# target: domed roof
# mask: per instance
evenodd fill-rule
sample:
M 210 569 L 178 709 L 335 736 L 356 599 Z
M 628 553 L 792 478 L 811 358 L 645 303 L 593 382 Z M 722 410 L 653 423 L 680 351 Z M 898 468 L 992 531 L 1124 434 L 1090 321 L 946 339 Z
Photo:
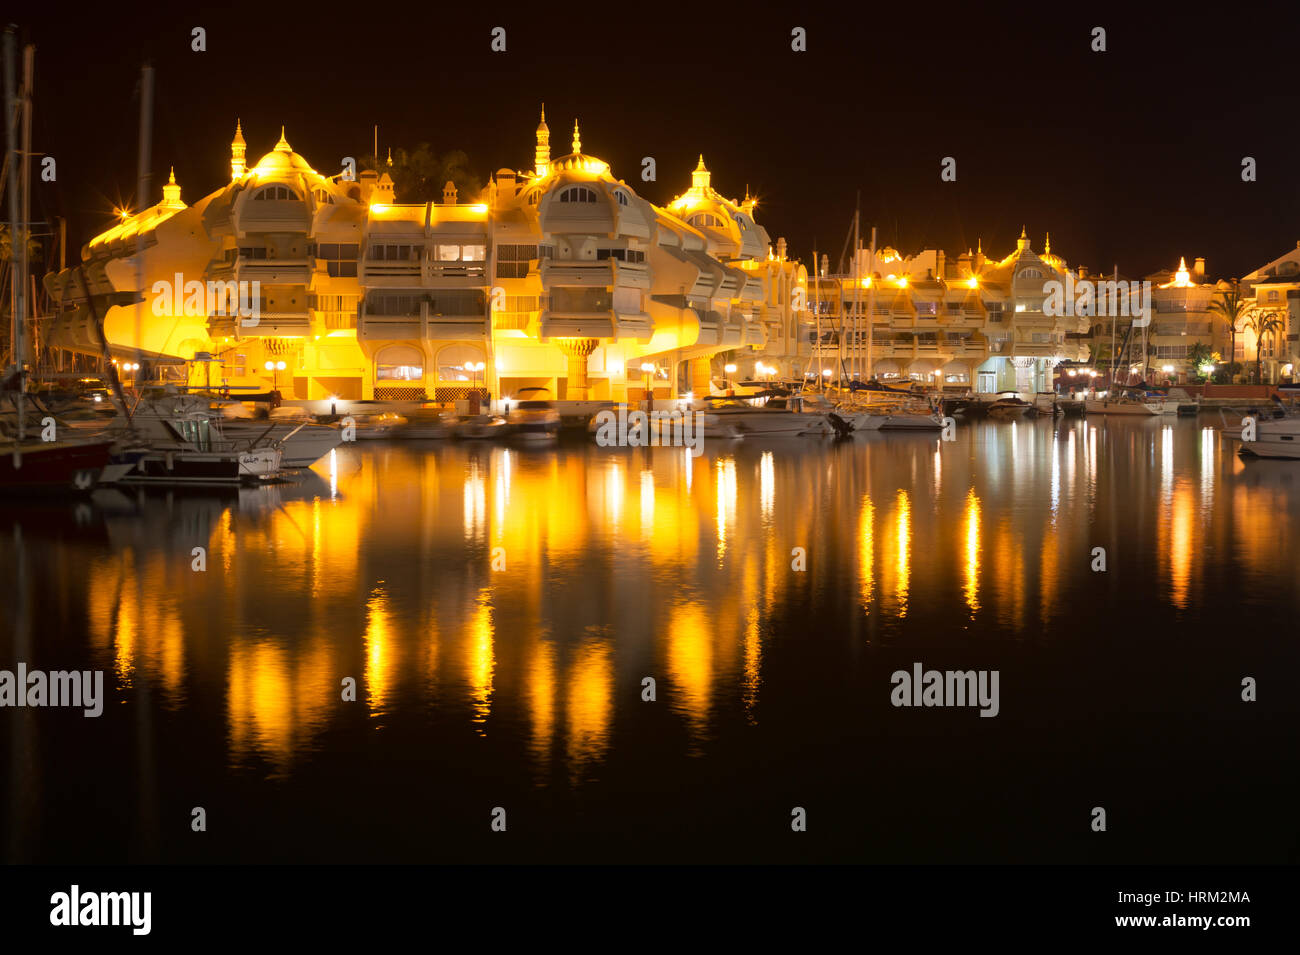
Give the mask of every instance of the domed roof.
M 282 126 L 282 134 L 273 151 L 264 155 L 255 165 L 252 170 L 260 175 L 273 175 L 280 173 L 298 172 L 315 174 L 315 170 L 311 168 L 305 159 L 293 151 L 285 136 L 284 128 Z

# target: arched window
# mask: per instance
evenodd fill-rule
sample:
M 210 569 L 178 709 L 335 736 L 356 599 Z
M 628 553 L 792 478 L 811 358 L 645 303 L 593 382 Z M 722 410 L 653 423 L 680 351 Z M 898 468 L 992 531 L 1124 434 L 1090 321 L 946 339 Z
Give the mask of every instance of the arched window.
M 575 186 L 564 189 L 560 194 L 559 201 L 563 203 L 576 203 L 593 204 L 597 202 L 597 194 L 591 189 L 578 186 Z
M 297 201 L 302 198 L 293 190 L 285 186 L 275 185 L 271 185 L 262 188 L 253 194 L 252 199 L 256 201 L 263 200 L 284 200 Z
M 313 191 L 313 196 L 318 204 L 334 204 L 334 196 L 325 189 L 319 188 Z
M 688 219 L 688 224 L 697 228 L 717 228 L 722 227 L 723 223 L 719 218 L 711 214 L 701 213 L 693 216 Z
M 376 356 L 376 379 L 380 381 L 421 381 L 423 377 L 423 365 L 424 357 L 421 351 L 413 347 L 400 345 L 390 345 L 380 350 Z
M 615 192 L 615 196 L 619 205 L 624 207 L 628 206 L 630 201 L 628 195 L 624 192 L 620 190 Z
M 739 227 L 741 231 L 748 231 L 748 226 L 741 214 L 735 212 L 732 217 Z
M 1033 268 L 1027 268 L 1019 273 L 1018 278 L 1033 279 L 1043 278 L 1042 273 L 1040 270 Z

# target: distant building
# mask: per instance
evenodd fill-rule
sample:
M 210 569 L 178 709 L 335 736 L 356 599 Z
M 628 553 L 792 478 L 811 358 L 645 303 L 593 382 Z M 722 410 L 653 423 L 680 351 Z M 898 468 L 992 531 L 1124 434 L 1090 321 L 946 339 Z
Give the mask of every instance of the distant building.
M 971 389 L 986 393 L 1008 390 L 1032 392 L 1051 389 L 1053 367 L 1061 361 L 1087 361 L 1089 318 L 1072 315 L 1052 315 L 1043 311 L 1050 281 L 1065 282 L 1067 263 L 1050 251 L 1050 236 L 1041 255 L 1034 252 L 1023 230 L 1014 252 L 999 260 L 987 258 L 981 247 L 952 258 L 940 250 L 928 250 L 907 258 L 889 246 L 878 251 L 873 262 L 870 251 L 862 251 L 855 274 L 821 275 L 809 279 L 808 302 L 812 315 L 810 334 L 816 345 L 812 374 L 828 371 L 834 376 L 842 355 L 847 376 L 871 374 L 885 381 L 908 380 Z M 868 332 L 867 312 L 873 310 Z
M 1249 321 L 1240 322 L 1234 359 L 1253 369 L 1258 345 L 1265 381 L 1275 382 L 1294 378 L 1296 365 L 1300 362 L 1300 241 L 1295 248 L 1242 278 L 1243 294 L 1250 294 L 1253 300 L 1247 318 L 1256 312 L 1277 319 L 1277 326 L 1259 341 Z

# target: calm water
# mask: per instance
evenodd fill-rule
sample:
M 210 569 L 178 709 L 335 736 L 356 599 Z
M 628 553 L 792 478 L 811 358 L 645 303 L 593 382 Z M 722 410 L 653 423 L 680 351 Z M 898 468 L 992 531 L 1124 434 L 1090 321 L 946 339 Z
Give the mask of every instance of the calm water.
M 925 434 L 710 444 L 697 460 L 676 449 L 616 450 L 578 444 L 546 452 L 446 443 L 345 446 L 297 485 L 230 492 L 98 492 L 91 503 L 0 508 L 0 563 L 7 606 L 0 625 L 0 668 L 103 668 L 108 702 L 99 720 L 62 710 L 0 709 L 6 861 L 423 860 L 1298 861 L 1300 462 L 1243 462 L 1204 420 L 1040 421 L 962 424 L 953 443 Z M 919 661 L 929 668 L 999 670 L 1001 712 L 890 706 L 890 673 Z M 1108 832 L 1090 832 L 1092 806 L 1107 808 Z M 1258 679 L 1258 703 L 1240 701 L 1242 677 Z M 808 810 L 808 832 L 789 831 L 793 806 Z M 190 831 L 193 806 L 206 808 L 208 832 Z M 193 547 L 207 547 L 207 572 L 191 570 Z M 507 809 L 507 833 L 488 827 L 496 806 Z M 1106 548 L 1107 571 L 1092 571 L 1094 547 Z M 345 677 L 357 680 L 356 702 L 340 699 Z M 657 700 L 642 701 L 643 678 L 655 678 Z M 806 571 L 792 570 L 793 548 L 804 548 Z

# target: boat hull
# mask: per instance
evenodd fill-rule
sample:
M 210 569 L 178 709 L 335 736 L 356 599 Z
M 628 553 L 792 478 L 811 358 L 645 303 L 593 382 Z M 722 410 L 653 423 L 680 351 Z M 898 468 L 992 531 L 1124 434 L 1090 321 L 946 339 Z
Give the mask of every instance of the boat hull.
M 1122 401 L 1111 401 L 1104 399 L 1087 399 L 1085 403 L 1086 414 L 1121 415 L 1127 415 L 1147 417 L 1154 416 L 1161 414 L 1161 406 L 1155 403 L 1150 403 Z
M 1255 440 L 1241 442 L 1239 454 L 1253 457 L 1290 460 L 1300 460 L 1300 419 L 1290 418 L 1276 421 L 1260 421 L 1257 425 Z
M 112 442 L 67 443 L 52 442 L 47 444 L 24 444 L 16 455 L 13 444 L 0 445 L 0 490 L 18 493 L 53 493 L 84 492 L 93 489 L 110 460 Z
M 154 451 L 144 456 L 132 471 L 120 480 L 125 484 L 218 485 L 256 484 L 277 477 L 281 467 L 281 451 L 273 448 L 260 448 L 245 452 L 208 452 L 188 450 Z

